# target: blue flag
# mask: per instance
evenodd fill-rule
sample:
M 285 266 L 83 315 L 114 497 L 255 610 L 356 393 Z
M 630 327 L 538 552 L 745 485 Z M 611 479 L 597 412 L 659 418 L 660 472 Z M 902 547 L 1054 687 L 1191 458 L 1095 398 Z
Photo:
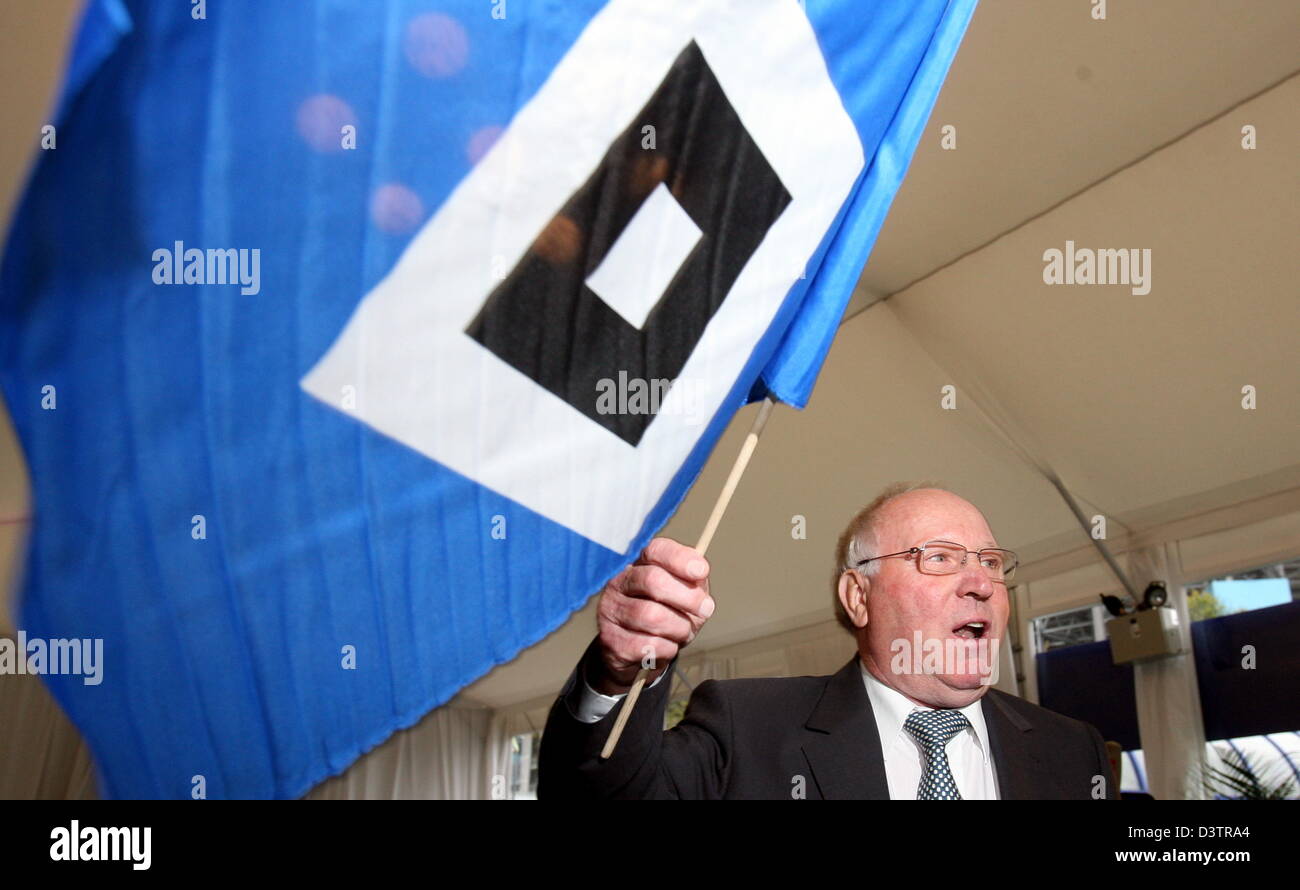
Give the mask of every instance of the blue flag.
M 33 480 L 34 519 L 21 596 L 19 669 L 38 671 L 91 746 L 106 797 L 296 797 L 558 627 L 641 550 L 677 507 L 736 409 L 765 395 L 802 407 L 970 17 L 975 0 L 679 0 L 289 3 L 93 0 L 83 16 L 62 94 L 10 233 L 0 277 L 0 373 Z M 70 661 L 59 640 L 102 644 L 94 674 Z

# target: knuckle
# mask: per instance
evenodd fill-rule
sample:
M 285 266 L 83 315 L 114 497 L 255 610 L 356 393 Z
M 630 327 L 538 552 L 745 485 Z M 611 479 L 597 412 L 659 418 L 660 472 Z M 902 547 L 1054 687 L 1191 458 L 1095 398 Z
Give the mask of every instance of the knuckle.
M 598 602 L 597 609 L 597 614 L 598 620 L 611 621 L 615 621 L 618 611 L 617 594 L 608 590 L 603 592 Z
M 653 562 L 670 569 L 684 558 L 684 552 L 690 550 L 685 545 L 670 538 L 664 537 L 658 537 L 652 542 L 655 546 L 653 553 Z
M 640 613 L 640 627 L 644 632 L 663 639 L 677 640 L 682 634 L 681 618 L 669 608 L 657 603 L 646 601 Z
M 600 645 L 606 655 L 618 660 L 626 660 L 626 652 L 628 635 L 620 628 L 611 624 L 600 631 Z
M 630 602 L 626 608 L 626 625 L 639 630 L 648 630 L 651 624 L 652 616 L 649 609 L 655 605 L 650 601 L 641 599 Z
M 645 561 L 657 563 L 662 560 L 666 546 L 672 542 L 668 539 L 663 537 L 655 537 L 647 544 L 642 553 L 642 557 Z
M 657 600 L 662 600 L 671 595 L 673 581 L 669 573 L 663 568 L 659 566 L 652 566 L 647 569 L 644 580 L 645 592 Z
M 629 627 L 633 609 L 636 601 L 623 596 L 609 598 L 608 603 L 602 603 L 602 618 L 609 624 L 615 627 L 622 628 Z

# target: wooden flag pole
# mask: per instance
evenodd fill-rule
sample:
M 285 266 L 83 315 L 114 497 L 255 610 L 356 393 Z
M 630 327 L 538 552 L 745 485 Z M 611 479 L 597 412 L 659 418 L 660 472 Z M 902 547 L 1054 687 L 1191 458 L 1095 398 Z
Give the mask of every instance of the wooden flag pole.
M 712 511 L 696 546 L 701 555 L 705 554 L 754 451 L 760 436 L 775 403 L 770 394 L 763 402 Z M 637 675 L 601 753 L 601 759 L 608 759 L 615 750 L 624 728 L 649 674 L 649 670 L 642 668 Z

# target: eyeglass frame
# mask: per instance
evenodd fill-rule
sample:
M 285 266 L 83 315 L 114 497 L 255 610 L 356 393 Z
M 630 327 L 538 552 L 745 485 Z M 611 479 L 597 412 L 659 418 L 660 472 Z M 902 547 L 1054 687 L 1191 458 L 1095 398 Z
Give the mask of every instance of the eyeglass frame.
M 983 548 L 977 551 L 969 550 L 959 543 L 940 539 L 934 539 L 924 542 L 920 547 L 914 547 L 899 552 L 872 557 L 858 561 L 855 565 L 855 569 L 875 560 L 901 556 L 909 556 L 923 553 L 931 544 L 943 544 L 962 549 L 965 554 L 959 568 L 964 568 L 969 555 L 973 553 L 978 557 L 982 552 L 995 552 L 1003 554 L 1009 554 L 1013 560 L 1011 570 L 1003 570 L 1003 578 L 995 578 L 984 571 L 991 581 L 1005 585 L 1014 573 L 1020 562 L 1018 554 L 1005 548 Z M 955 574 L 958 572 L 939 573 L 935 572 L 926 572 L 920 568 L 921 562 L 918 558 L 916 564 L 919 573 L 936 575 Z

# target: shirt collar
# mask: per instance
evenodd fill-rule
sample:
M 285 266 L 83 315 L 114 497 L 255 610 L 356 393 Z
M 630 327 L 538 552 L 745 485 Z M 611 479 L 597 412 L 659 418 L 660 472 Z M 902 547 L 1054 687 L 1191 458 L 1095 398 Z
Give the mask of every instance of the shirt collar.
M 888 746 L 904 732 L 903 728 L 906 718 L 915 710 L 931 710 L 913 702 L 901 693 L 883 683 L 869 672 L 859 657 L 858 662 L 883 746 Z M 983 696 L 959 711 L 966 716 L 982 754 L 987 761 L 989 749 L 987 729 L 982 708 Z

